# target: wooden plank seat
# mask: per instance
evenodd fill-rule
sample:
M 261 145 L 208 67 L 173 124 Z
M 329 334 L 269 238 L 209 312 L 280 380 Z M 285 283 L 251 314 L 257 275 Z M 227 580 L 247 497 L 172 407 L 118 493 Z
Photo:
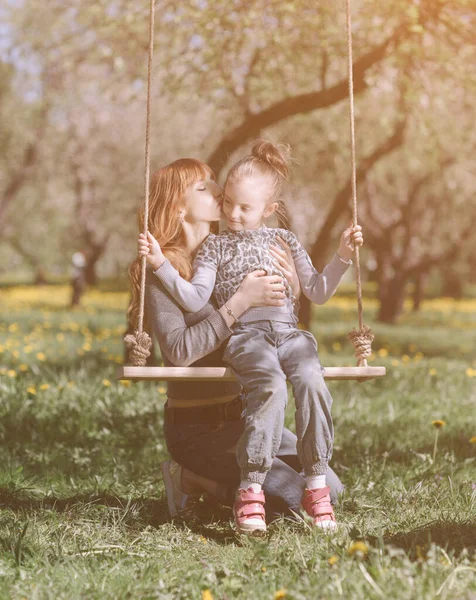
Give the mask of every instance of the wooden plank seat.
M 236 380 L 231 369 L 223 367 L 162 367 L 148 366 L 144 367 L 130 366 L 125 365 L 117 368 L 117 379 L 137 381 L 143 380 L 164 381 L 171 381 L 179 379 L 185 381 L 198 381 L 202 380 L 215 381 L 231 381 Z M 368 366 L 366 367 L 329 367 L 325 368 L 324 378 L 327 380 L 356 380 L 360 382 L 385 376 L 386 372 L 386 368 L 382 366 Z

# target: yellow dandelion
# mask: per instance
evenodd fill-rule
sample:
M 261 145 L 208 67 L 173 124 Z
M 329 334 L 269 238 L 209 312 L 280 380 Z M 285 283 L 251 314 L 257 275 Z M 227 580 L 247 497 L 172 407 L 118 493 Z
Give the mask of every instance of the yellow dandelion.
M 342 347 L 340 343 L 338 342 L 334 342 L 332 345 L 333 350 L 337 352 L 338 351 L 340 351 Z
M 433 420 L 431 423 L 433 427 L 434 427 L 437 429 L 442 429 L 446 424 L 447 423 L 443 420 Z
M 378 356 L 381 357 L 387 357 L 388 355 L 388 349 L 384 348 L 380 348 L 377 353 Z
M 18 331 L 18 325 L 16 323 L 12 323 L 8 328 L 8 331 L 12 333 Z
M 39 352 L 36 354 L 36 358 L 40 361 L 45 361 L 46 359 L 46 357 L 44 353 L 43 352 Z
M 339 557 L 336 555 L 332 555 L 328 560 L 329 565 L 332 566 L 336 564 L 339 560 Z
M 17 374 L 15 370 L 11 369 L 10 369 L 8 370 L 7 371 L 7 376 L 11 378 L 12 378 L 16 377 Z
M 433 368 L 432 367 L 429 371 L 429 373 L 432 377 L 433 376 L 437 374 L 437 369 Z
M 82 348 L 83 350 L 87 352 L 91 350 L 91 345 L 89 343 L 85 343 Z
M 200 536 L 200 539 L 202 543 L 206 544 L 208 543 L 207 539 L 203 536 Z
M 209 589 L 207 589 L 202 591 L 202 600 L 213 600 L 213 597 Z
M 131 381 L 129 380 L 122 380 L 118 383 L 121 383 L 119 384 L 125 387 L 130 387 L 131 383 Z
M 27 354 L 31 353 L 33 349 L 31 345 L 28 345 L 24 347 L 23 351 L 26 355 Z
M 474 444 L 476 444 L 476 436 L 474 436 L 469 439 L 469 443 Z
M 56 334 L 56 340 L 60 342 L 63 342 L 65 338 L 64 334 L 63 333 L 60 333 Z
M 476 376 L 476 369 L 474 369 L 470 367 L 468 367 L 465 372 L 468 377 L 472 378 Z
M 3 353 L 4 351 L 4 347 L 0 345 L 0 353 Z
M 267 571 L 267 568 L 263 566 L 262 568 L 261 566 L 261 570 L 263 573 Z
M 27 391 L 27 393 L 32 395 L 36 395 L 37 392 L 35 387 L 33 386 L 29 386 L 26 391 Z
M 274 600 L 279 600 L 283 599 L 287 597 L 287 590 L 285 589 L 281 589 L 276 591 L 274 596 Z
M 408 355 L 404 354 L 401 358 L 402 362 L 407 363 L 410 361 L 410 357 Z
M 395 367 L 400 365 L 400 361 L 397 359 L 392 359 L 391 364 Z
M 111 385 L 111 382 L 107 379 L 103 379 L 103 386 L 108 387 L 112 386 Z
M 18 369 L 22 372 L 24 372 L 28 370 L 28 365 L 27 365 L 23 363 L 19 365 Z
M 359 556 L 365 556 L 369 553 L 369 548 L 365 542 L 361 541 L 356 541 L 351 544 L 347 551 L 348 556 L 353 556 L 357 554 Z
M 43 391 L 48 390 L 50 387 L 50 385 L 46 383 L 39 385 L 39 389 Z
M 67 383 L 67 387 L 70 388 L 74 387 L 75 382 L 73 381 L 68 381 Z
M 19 352 L 18 350 L 14 350 L 10 353 L 16 358 L 19 358 Z
M 164 386 L 160 386 L 156 389 L 158 389 L 159 393 L 165 393 L 166 391 L 166 387 Z

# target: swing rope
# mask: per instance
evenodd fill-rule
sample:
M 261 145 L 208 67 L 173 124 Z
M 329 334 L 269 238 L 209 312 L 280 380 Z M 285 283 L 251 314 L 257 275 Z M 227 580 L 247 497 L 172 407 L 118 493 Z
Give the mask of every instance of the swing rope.
M 150 138 L 151 90 L 154 37 L 155 5 L 154 0 L 150 0 L 149 37 L 148 69 L 146 124 L 145 159 L 144 188 L 144 226 L 143 233 L 147 238 L 148 226 L 150 174 Z M 130 359 L 134 366 L 145 366 L 152 344 L 151 338 L 143 329 L 145 301 L 146 258 L 144 255 L 141 259 L 141 276 L 140 303 L 138 321 L 138 327 L 134 334 L 128 334 L 124 339 L 126 346 L 129 350 Z M 352 31 L 350 0 L 346 0 L 348 66 L 349 106 L 351 149 L 353 226 L 356 226 L 358 221 L 357 206 L 355 126 L 353 80 Z M 359 247 L 355 247 L 355 254 L 359 330 L 353 329 L 347 336 L 354 345 L 358 366 L 367 366 L 367 357 L 372 354 L 371 345 L 374 338 L 370 328 L 363 323 L 362 290 Z
M 353 80 L 352 32 L 351 11 L 350 0 L 346 0 L 348 66 L 349 108 L 350 133 L 351 149 L 351 164 L 352 174 L 351 178 L 352 186 L 352 202 L 353 224 L 354 228 L 358 223 L 356 168 L 355 127 L 354 99 Z M 354 345 L 358 366 L 367 366 L 367 357 L 372 354 L 371 346 L 374 336 L 369 327 L 364 325 L 363 313 L 362 289 L 359 247 L 355 247 L 356 277 L 357 297 L 359 330 L 354 329 L 349 333 L 347 337 Z
M 150 149 L 151 95 L 152 71 L 154 39 L 155 4 L 154 0 L 150 0 L 149 37 L 148 64 L 147 98 L 146 121 L 145 160 L 144 185 L 144 219 L 143 232 L 147 239 L 148 227 L 150 182 Z M 128 334 L 124 339 L 126 346 L 129 350 L 130 359 L 134 366 L 145 366 L 147 359 L 151 354 L 152 341 L 149 335 L 143 329 L 145 302 L 146 262 L 146 256 L 141 257 L 141 275 L 140 302 L 138 320 L 138 327 L 134 334 Z

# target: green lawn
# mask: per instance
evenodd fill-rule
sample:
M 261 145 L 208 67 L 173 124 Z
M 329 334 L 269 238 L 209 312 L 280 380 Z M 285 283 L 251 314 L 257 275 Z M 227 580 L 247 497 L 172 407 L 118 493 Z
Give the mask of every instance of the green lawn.
M 0 599 L 95 599 L 142 598 L 215 600 L 237 598 L 255 599 L 374 598 L 476 598 L 476 301 L 454 302 L 439 298 L 426 303 L 422 312 L 404 316 L 397 327 L 373 325 L 375 302 L 368 300 L 365 313 L 376 334 L 374 363 L 387 366 L 387 378 L 365 383 L 331 382 L 336 436 L 333 466 L 348 488 L 336 511 L 343 530 L 331 539 L 302 522 L 281 521 L 272 525 L 265 539 L 241 538 L 234 533 L 229 509 L 201 501 L 174 523 L 168 519 L 159 466 L 167 454 L 162 434 L 162 411 L 165 389 L 161 383 L 128 385 L 114 382 L 115 367 L 121 360 L 126 294 L 90 292 L 82 309 L 72 312 L 65 309 L 69 290 L 51 285 L 39 292 L 31 288 L 11 288 L 0 291 L 0 433 L 1 437 L 0 504 Z M 343 296 L 316 310 L 313 330 L 319 342 L 321 358 L 324 365 L 354 364 L 345 335 L 355 324 L 354 302 Z M 439 431 L 431 424 L 440 419 L 446 423 Z M 291 403 L 287 422 L 293 428 Z

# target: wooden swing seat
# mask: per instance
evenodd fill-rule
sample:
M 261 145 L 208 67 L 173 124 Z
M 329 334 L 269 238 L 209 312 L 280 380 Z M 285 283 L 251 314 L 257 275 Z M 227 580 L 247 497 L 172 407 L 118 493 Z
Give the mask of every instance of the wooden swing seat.
M 172 381 L 176 380 L 189 381 L 232 381 L 236 379 L 231 369 L 223 367 L 173 367 L 129 366 L 125 365 L 117 368 L 116 376 L 118 380 L 124 380 L 139 381 L 143 380 L 162 381 Z M 327 380 L 355 380 L 362 382 L 372 379 L 382 377 L 386 375 L 386 368 L 382 366 L 369 366 L 365 367 L 329 367 L 325 368 L 324 377 Z

